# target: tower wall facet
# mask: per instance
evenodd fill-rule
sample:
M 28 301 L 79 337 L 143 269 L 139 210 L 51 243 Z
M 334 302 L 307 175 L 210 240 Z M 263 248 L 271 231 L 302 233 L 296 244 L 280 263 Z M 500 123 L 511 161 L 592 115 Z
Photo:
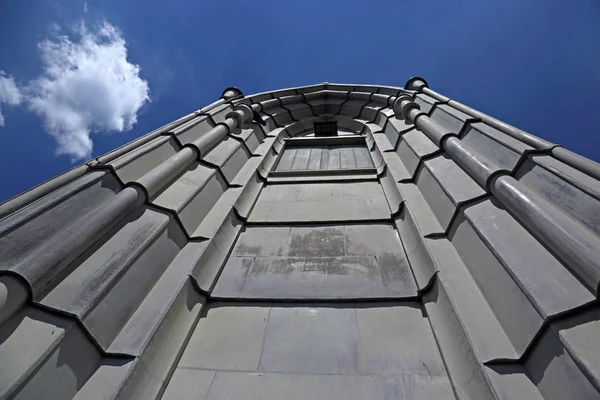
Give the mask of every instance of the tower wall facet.
M 600 276 L 600 168 L 597 164 L 435 92 L 423 78 L 411 78 L 403 88 L 325 83 L 246 96 L 237 88 L 226 88 L 219 100 L 103 156 L 98 157 L 0 205 L 0 398 L 113 399 L 315 398 L 320 399 L 587 399 L 600 398 L 600 311 L 596 300 Z M 336 135 L 317 137 L 314 123 L 327 123 L 334 130 Z

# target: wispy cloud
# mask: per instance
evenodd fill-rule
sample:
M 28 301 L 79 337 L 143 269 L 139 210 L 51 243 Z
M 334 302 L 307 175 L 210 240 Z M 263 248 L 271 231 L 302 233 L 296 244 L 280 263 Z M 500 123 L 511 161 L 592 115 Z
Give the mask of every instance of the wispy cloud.
M 4 126 L 4 117 L 2 113 L 2 105 L 5 104 L 13 106 L 20 104 L 22 100 L 22 95 L 21 91 L 15 83 L 14 78 L 8 75 L 3 71 L 0 70 L 0 127 Z
M 149 83 L 140 77 L 140 66 L 128 62 L 126 43 L 120 31 L 109 23 L 105 22 L 92 31 L 82 22 L 78 27 L 77 40 L 73 40 L 65 35 L 56 35 L 50 39 L 42 41 L 38 46 L 43 60 L 43 74 L 29 83 L 25 90 L 29 109 L 42 118 L 46 131 L 57 140 L 57 154 L 69 155 L 74 160 L 89 158 L 94 148 L 90 134 L 101 132 L 121 132 L 131 129 L 137 121 L 137 114 L 141 107 L 150 100 Z

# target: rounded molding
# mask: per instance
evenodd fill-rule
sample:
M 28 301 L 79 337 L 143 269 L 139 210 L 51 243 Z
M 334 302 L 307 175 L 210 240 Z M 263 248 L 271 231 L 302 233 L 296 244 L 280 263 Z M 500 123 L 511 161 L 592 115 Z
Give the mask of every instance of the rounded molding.
M 5 322 L 24 306 L 29 296 L 29 288 L 22 280 L 12 275 L 0 275 L 0 324 Z
M 412 97 L 406 94 L 401 94 L 403 95 L 398 96 L 394 102 L 392 107 L 394 112 L 397 117 L 401 117 L 403 119 L 407 119 L 410 110 L 415 109 L 420 109 L 419 105 L 413 101 Z
M 240 127 L 244 124 L 251 121 L 254 115 L 253 108 L 245 104 L 239 104 L 234 107 L 232 111 L 226 114 L 226 118 L 234 118 L 237 122 L 237 126 Z
M 429 88 L 429 86 L 427 82 L 424 78 L 418 77 L 413 77 L 408 80 L 404 86 L 404 89 L 408 90 L 412 90 L 419 91 L 424 88 Z

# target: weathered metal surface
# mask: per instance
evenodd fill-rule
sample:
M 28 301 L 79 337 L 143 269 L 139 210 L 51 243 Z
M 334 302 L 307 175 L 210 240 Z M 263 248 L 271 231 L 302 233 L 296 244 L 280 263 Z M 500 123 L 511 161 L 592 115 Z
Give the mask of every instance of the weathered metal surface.
M 600 186 L 598 165 L 430 90 L 423 78 L 412 78 L 404 88 L 324 83 L 243 97 L 238 89 L 227 89 L 221 100 L 78 168 L 0 206 L 0 398 L 133 399 L 311 398 L 316 399 L 600 399 L 600 309 L 596 300 L 600 273 Z M 314 138 L 314 122 L 336 121 L 340 137 Z
M 396 232 L 390 225 L 376 224 L 347 225 L 280 227 L 249 227 L 241 234 L 213 293 L 215 297 L 236 298 L 337 299 L 343 298 L 416 297 L 416 286 Z

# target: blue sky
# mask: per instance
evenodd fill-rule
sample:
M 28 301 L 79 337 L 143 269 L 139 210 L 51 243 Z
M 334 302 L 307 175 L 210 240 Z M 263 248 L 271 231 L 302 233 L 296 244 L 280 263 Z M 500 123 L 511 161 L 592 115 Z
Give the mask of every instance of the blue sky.
M 93 105 L 92 125 L 79 124 L 94 131 L 109 130 L 113 133 L 94 132 L 92 156 L 98 156 L 217 99 L 226 86 L 238 86 L 245 94 L 322 82 L 364 83 L 402 86 L 411 75 L 425 76 L 434 90 L 590 158 L 600 162 L 600 112 L 594 110 L 600 91 L 600 3 L 596 0 L 568 2 L 554 0 L 360 1 L 279 1 L 156 0 L 134 1 L 85 1 L 27 0 L 0 3 L 0 68 L 22 93 L 20 104 L 0 103 L 5 126 L 0 127 L 0 201 L 15 195 L 84 161 L 69 154 L 57 155 L 57 141 L 48 134 L 50 122 L 60 131 L 64 120 L 48 120 L 48 113 L 61 108 L 52 101 L 64 101 L 81 111 Z M 80 43 L 82 23 L 100 47 L 113 40 L 112 54 L 119 55 L 118 39 L 128 54 L 121 59 L 133 96 L 96 97 L 92 80 L 102 69 L 81 66 L 70 70 L 89 71 L 81 86 L 52 75 L 41 56 L 54 48 L 55 66 L 61 66 L 60 50 Z M 120 31 L 117 38 L 93 36 L 104 21 Z M 65 46 L 51 47 L 61 34 L 69 36 Z M 124 121 L 111 119 L 111 111 L 129 115 Z M 150 102 L 145 101 L 144 84 L 149 88 Z M 98 104 L 103 98 L 117 100 L 105 104 Z M 66 84 L 56 93 L 57 82 Z

